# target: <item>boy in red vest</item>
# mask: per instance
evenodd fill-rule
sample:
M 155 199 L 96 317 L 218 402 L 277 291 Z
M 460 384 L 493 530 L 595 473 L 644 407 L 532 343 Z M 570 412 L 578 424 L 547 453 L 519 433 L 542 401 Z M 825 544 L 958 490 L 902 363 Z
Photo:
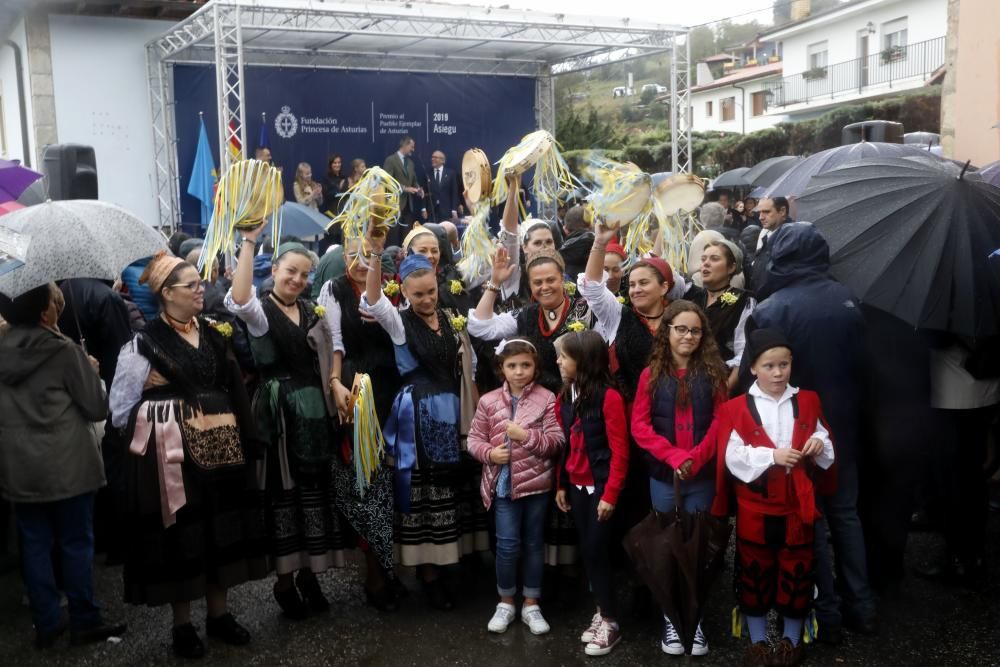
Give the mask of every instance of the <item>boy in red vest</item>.
M 717 467 L 718 491 L 712 512 L 724 516 L 732 511 L 731 499 L 735 499 L 737 548 L 734 574 L 739 607 L 744 616 L 752 643 L 744 654 L 741 664 L 747 667 L 763 667 L 771 665 L 798 665 L 803 659 L 802 628 L 812 603 L 814 584 L 814 522 L 819 517 L 814 494 L 832 490 L 833 444 L 824 422 L 818 394 L 789 386 L 793 352 L 781 331 L 760 328 L 750 335 L 748 345 L 756 381 L 747 393 L 727 402 L 721 412 L 724 452 L 720 451 Z M 773 607 L 783 616 L 784 636 L 772 650 L 767 641 L 766 615 Z

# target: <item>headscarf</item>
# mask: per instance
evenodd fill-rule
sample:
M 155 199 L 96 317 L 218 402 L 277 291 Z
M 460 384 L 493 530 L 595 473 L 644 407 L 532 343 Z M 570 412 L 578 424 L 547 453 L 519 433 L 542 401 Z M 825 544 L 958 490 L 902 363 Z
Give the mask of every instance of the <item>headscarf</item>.
M 399 269 L 399 273 L 401 281 L 405 281 L 408 276 L 415 271 L 422 269 L 433 270 L 433 264 L 426 256 L 419 254 L 411 254 L 406 257 L 401 264 Z
M 627 258 L 627 254 L 623 247 L 616 241 L 612 240 L 607 244 L 606 249 L 606 253 L 610 254 L 614 254 L 620 257 L 624 262 Z
M 317 266 L 311 289 L 311 298 L 315 300 L 319 297 L 321 291 L 324 284 L 329 281 L 335 280 L 342 276 L 346 273 L 346 262 L 344 246 L 337 246 L 324 255 Z
M 437 239 L 437 237 L 432 230 L 418 223 L 414 223 L 412 230 L 405 236 L 402 246 L 405 250 L 409 251 L 410 243 L 418 236 L 424 234 L 428 234 Z
M 177 266 L 186 262 L 179 258 L 162 251 L 154 256 L 147 265 L 139 279 L 140 284 L 147 283 L 152 293 L 158 294 L 169 276 Z
M 642 258 L 633 265 L 632 270 L 641 267 L 648 267 L 656 271 L 667 284 L 668 288 L 668 292 L 673 289 L 675 282 L 673 271 L 669 264 L 661 258 L 653 256 Z
M 308 249 L 301 243 L 293 241 L 288 241 L 279 245 L 273 256 L 272 261 L 273 263 L 277 263 L 283 255 L 291 251 L 299 251 L 304 255 L 308 255 Z
M 712 229 L 705 229 L 697 234 L 691 242 L 689 246 L 689 250 L 687 260 L 687 269 L 690 274 L 695 275 L 700 275 L 698 268 L 700 265 L 700 259 L 706 244 L 710 241 L 720 241 L 726 239 L 719 231 Z

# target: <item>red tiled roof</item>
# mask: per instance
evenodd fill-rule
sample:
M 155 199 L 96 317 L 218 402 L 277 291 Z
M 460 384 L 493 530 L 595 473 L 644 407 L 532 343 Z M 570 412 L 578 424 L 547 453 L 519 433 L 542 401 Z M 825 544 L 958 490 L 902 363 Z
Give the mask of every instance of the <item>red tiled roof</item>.
M 696 92 L 740 82 L 741 81 L 748 80 L 782 73 L 783 62 L 776 62 L 763 65 L 744 68 L 706 84 L 699 86 L 692 87 L 691 91 Z

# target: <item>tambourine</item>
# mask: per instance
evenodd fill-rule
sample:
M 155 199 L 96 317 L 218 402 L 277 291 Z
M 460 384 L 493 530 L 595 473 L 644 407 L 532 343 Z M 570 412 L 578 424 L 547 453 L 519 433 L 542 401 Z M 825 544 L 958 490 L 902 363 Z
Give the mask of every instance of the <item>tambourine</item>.
M 532 168 L 554 146 L 555 141 L 551 134 L 544 130 L 538 130 L 523 137 L 520 143 L 507 151 L 500 162 L 501 168 L 497 178 L 510 175 L 520 175 Z
M 281 173 L 278 169 L 262 161 L 249 159 L 234 162 L 219 181 L 215 196 L 212 218 L 205 234 L 205 239 L 199 267 L 206 279 L 210 276 L 217 256 L 233 247 L 236 230 L 247 231 L 256 229 L 271 221 L 274 239 L 280 239 L 280 208 L 284 201 L 284 192 Z
M 575 189 L 574 179 L 554 137 L 548 131 L 538 130 L 524 136 L 518 144 L 507 150 L 498 162 L 497 175 L 492 186 L 492 198 L 494 205 L 502 203 L 507 197 L 507 176 L 519 177 L 530 169 L 534 168 L 532 189 L 535 196 L 539 201 L 546 204 L 558 201 Z
M 705 181 L 694 175 L 684 173 L 671 175 L 658 184 L 653 193 L 654 202 L 658 215 L 675 215 L 678 211 L 689 212 L 697 208 L 703 202 L 705 189 Z
M 587 197 L 595 215 L 601 218 L 606 226 L 614 228 L 630 224 L 645 213 L 650 206 L 650 196 L 652 192 L 652 178 L 633 163 L 621 163 L 603 159 L 589 166 L 587 171 L 597 186 L 597 190 Z
M 339 223 L 342 227 L 345 239 L 364 237 L 371 231 L 371 235 L 376 238 L 381 238 L 386 235 L 388 228 L 396 224 L 400 214 L 400 197 L 403 188 L 390 174 L 379 167 L 373 167 L 366 170 L 360 179 L 344 195 L 344 205 L 340 214 L 334 217 L 328 228 Z
M 462 162 L 462 178 L 466 196 L 470 204 L 475 205 L 482 199 L 489 197 L 491 191 L 492 179 L 491 166 L 485 153 L 480 148 L 472 148 L 465 152 Z

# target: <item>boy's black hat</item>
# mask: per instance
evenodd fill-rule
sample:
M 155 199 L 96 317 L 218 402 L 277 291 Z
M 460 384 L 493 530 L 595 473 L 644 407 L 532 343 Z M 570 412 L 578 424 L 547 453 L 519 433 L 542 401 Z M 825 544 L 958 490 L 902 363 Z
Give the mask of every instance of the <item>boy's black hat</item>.
M 768 350 L 779 347 L 784 347 L 791 350 L 791 346 L 788 341 L 783 332 L 777 329 L 764 328 L 755 330 L 749 335 L 747 349 L 751 356 L 751 364 L 756 362 L 759 357 Z

